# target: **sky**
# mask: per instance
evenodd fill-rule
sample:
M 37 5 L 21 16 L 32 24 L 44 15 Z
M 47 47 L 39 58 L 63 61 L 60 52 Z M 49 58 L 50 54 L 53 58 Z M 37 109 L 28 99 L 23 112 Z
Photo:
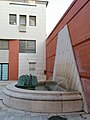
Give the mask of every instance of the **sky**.
M 47 7 L 46 10 L 46 29 L 47 37 L 49 35 L 56 25 L 65 12 L 73 1 L 74 0 L 46 0 L 49 2 Z

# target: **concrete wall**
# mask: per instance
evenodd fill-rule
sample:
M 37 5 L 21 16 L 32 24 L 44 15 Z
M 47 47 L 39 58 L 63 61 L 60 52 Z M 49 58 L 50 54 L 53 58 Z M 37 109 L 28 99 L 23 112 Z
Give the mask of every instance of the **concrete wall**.
M 85 100 L 87 104 L 87 111 L 90 112 L 90 63 L 89 65 L 90 57 L 90 21 L 89 23 L 90 17 L 90 1 L 88 0 L 74 0 L 74 2 L 72 4 L 61 19 L 56 26 L 47 39 L 46 44 L 47 53 L 46 56 L 46 62 L 47 78 L 48 80 L 51 76 L 52 78 L 54 63 L 56 52 L 56 46 L 58 33 L 67 23 L 69 30 L 69 32 L 73 49 L 77 65 L 79 73 L 82 86 L 84 92 Z M 50 60 L 52 62 L 49 64 Z
M 9 50 L 0 50 L 0 63 L 9 63 Z
M 46 33 L 46 5 L 44 4 L 40 5 L 42 4 L 36 4 L 36 6 L 28 6 L 31 4 L 27 3 L 22 5 L 21 4 L 17 2 L 17 4 L 9 4 L 14 2 L 0 1 L 0 28 L 1 28 L 0 33 L 0 39 L 25 39 L 30 40 L 35 39 L 39 41 L 37 42 L 39 42 L 44 39 L 45 41 Z M 19 15 L 27 15 L 27 20 L 26 31 L 25 33 L 21 32 L 19 32 Z M 9 22 L 9 14 L 17 14 L 17 24 L 15 25 L 10 25 Z M 29 26 L 29 15 L 33 15 L 36 16 L 36 26 Z
M 27 63 L 29 63 L 30 61 L 36 61 L 36 75 L 38 75 L 38 79 L 40 79 L 40 80 L 43 79 L 44 75 L 43 73 L 44 73 L 44 71 L 46 69 L 45 62 L 46 61 L 46 58 L 45 58 L 45 38 L 46 38 L 46 2 L 43 1 L 42 3 L 40 3 L 38 2 L 38 3 L 36 3 L 34 2 L 34 3 L 31 1 L 31 3 L 25 3 L 23 2 L 21 3 L 21 2 L 13 2 L 13 1 L 10 2 L 10 1 L 0 1 L 0 39 L 5 40 L 5 39 L 10 41 L 10 43 L 12 42 L 12 47 L 15 41 L 14 40 L 17 40 L 18 43 L 18 40 L 36 40 L 36 53 L 17 53 L 18 54 L 18 63 L 20 64 L 18 65 L 18 78 L 20 75 L 22 75 L 22 74 L 28 74 L 29 73 L 29 65 Z M 19 32 L 19 15 L 26 15 L 27 16 L 27 25 L 26 25 L 26 32 Z M 17 15 L 17 24 L 16 25 L 11 25 L 9 24 L 9 14 L 16 14 Z M 36 26 L 29 26 L 29 15 L 33 15 L 33 16 L 36 16 Z M 14 58 L 11 58 L 11 57 L 14 57 L 14 55 L 12 56 L 12 55 L 10 55 L 13 52 L 13 54 L 14 54 L 14 51 L 12 51 L 12 49 L 9 50 L 10 54 L 9 54 L 10 60 L 13 59 L 14 60 Z M 14 74 L 10 75 L 11 74 L 11 72 L 9 72 L 9 76 L 13 76 L 13 77 L 9 77 L 11 81 L 11 79 L 14 79 L 15 80 L 17 77 L 14 78 L 14 76 L 13 76 Z M 17 51 L 17 47 L 14 47 L 14 50 L 16 50 Z M 13 67 L 9 67 L 9 68 L 12 68 L 10 71 L 12 71 Z M 9 61 L 11 63 L 11 61 Z M 12 65 L 9 65 L 12 66 Z M 10 45 L 11 46 L 11 44 Z

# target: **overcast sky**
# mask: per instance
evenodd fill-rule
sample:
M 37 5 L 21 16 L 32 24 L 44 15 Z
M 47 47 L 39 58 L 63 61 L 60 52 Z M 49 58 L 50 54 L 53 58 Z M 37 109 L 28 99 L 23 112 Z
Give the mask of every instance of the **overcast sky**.
M 46 27 L 47 37 L 49 35 L 58 22 L 68 8 L 73 1 L 74 0 L 46 0 L 49 1 L 48 5 L 46 9 L 47 9 L 46 12 L 47 10 L 46 15 Z

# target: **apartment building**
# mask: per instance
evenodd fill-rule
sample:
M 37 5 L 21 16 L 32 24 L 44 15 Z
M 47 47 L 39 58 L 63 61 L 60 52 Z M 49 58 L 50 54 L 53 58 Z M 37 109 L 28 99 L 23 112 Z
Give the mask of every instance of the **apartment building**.
M 46 79 L 45 78 L 44 72 L 46 68 L 45 65 L 45 48 L 46 28 L 46 8 L 48 3 L 47 1 L 33 0 L 8 0 L 4 1 L 0 0 L 0 80 L 17 80 L 19 77 L 20 76 L 24 74 L 30 74 L 37 75 L 38 80 Z

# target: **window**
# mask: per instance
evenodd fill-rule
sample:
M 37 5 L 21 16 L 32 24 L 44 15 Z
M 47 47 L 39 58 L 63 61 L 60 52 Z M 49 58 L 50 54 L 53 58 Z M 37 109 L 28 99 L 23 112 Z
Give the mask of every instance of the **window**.
M 29 25 L 32 26 L 36 26 L 36 16 L 29 16 Z
M 18 24 L 17 23 L 17 21 L 16 18 L 17 20 L 16 14 L 9 14 L 9 24 L 14 25 Z
M 19 52 L 22 53 L 36 53 L 36 40 L 20 40 L 20 47 Z
M 26 32 L 26 15 L 20 15 L 19 18 L 20 25 L 19 26 L 19 32 Z
M 7 40 L 0 40 L 0 50 L 8 50 L 9 49 L 9 45 Z
M 29 71 L 31 72 L 32 71 L 36 71 L 36 62 L 29 62 Z
M 26 26 L 26 15 L 20 15 L 20 25 Z
M 1 63 L 0 64 L 0 80 L 8 80 L 8 64 L 7 64 L 3 63 L 5 64 Z

